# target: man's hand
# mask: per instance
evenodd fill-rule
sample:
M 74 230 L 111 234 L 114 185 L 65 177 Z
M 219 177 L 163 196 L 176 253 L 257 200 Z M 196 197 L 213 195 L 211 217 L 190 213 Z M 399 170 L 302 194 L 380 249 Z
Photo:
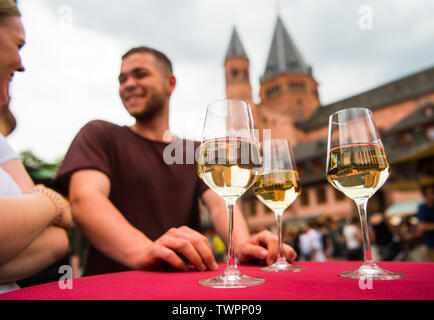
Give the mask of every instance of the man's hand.
M 277 236 L 273 234 L 267 230 L 263 230 L 252 237 L 247 241 L 239 245 L 236 252 L 238 259 L 241 264 L 251 264 L 259 261 L 261 263 L 269 265 L 273 264 L 277 260 L 278 240 Z M 283 246 L 283 252 L 287 260 L 291 263 L 297 256 L 297 255 L 294 249 L 285 243 Z
M 196 267 L 198 270 L 203 271 L 207 269 L 212 270 L 218 270 L 218 266 L 215 260 L 212 250 L 209 245 L 207 238 L 201 234 L 185 226 L 177 228 L 172 228 L 169 230 L 145 249 L 138 262 L 137 269 L 153 270 L 162 268 L 169 265 L 178 270 L 183 271 L 188 271 L 188 265 L 190 264 Z

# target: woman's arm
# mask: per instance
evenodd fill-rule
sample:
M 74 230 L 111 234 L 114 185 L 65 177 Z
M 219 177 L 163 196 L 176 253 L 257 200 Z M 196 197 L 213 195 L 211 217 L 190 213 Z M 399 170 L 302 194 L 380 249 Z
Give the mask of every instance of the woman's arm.
M 22 196 L 0 196 L 0 265 L 2 265 L 16 256 L 36 239 L 49 225 L 54 224 L 64 228 L 69 228 L 71 223 L 72 219 L 69 207 L 63 198 L 53 191 L 49 191 L 51 198 L 46 194 L 35 193 Z M 13 159 L 0 165 L 3 170 L 11 177 L 23 193 L 29 192 L 35 185 L 19 159 Z M 53 197 L 60 203 L 61 208 L 57 207 Z
M 28 246 L 56 219 L 56 208 L 50 200 L 44 195 L 35 193 L 27 195 L 11 197 L 7 196 L 0 196 L 0 265 L 1 265 L 12 259 Z
M 68 239 L 65 230 L 57 227 L 51 226 L 43 231 L 30 245 L 23 250 L 15 257 L 6 263 L 0 266 L 0 282 L 9 281 L 16 281 L 27 277 L 39 272 L 55 262 L 63 258 L 67 252 L 68 248 Z
M 9 161 L 8 161 L 1 164 L 2 169 L 7 172 L 17 185 L 23 193 L 27 192 L 35 186 L 31 178 L 28 174 L 22 162 L 18 159 L 14 159 Z

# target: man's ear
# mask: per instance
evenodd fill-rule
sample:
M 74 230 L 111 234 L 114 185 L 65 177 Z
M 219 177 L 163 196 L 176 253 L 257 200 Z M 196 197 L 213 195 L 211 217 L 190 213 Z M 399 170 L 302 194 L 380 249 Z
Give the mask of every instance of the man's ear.
M 176 86 L 176 79 L 174 75 L 172 74 L 171 73 L 168 77 L 168 90 L 169 94 L 171 94 L 175 88 Z

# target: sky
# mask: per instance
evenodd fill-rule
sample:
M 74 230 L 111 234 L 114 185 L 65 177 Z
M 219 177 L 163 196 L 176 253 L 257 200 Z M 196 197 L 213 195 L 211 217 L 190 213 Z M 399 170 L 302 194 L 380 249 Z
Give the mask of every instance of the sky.
M 8 139 L 17 152 L 28 150 L 49 163 L 63 157 L 75 135 L 90 120 L 101 119 L 121 125 L 132 125 L 134 121 L 125 110 L 119 98 L 117 78 L 122 54 L 132 47 L 143 45 L 154 47 L 166 53 L 173 63 L 177 84 L 170 103 L 170 129 L 179 137 L 200 140 L 206 108 L 209 103 L 225 98 L 224 60 L 232 30 L 235 25 L 250 62 L 250 77 L 255 102 L 259 102 L 259 80 L 264 71 L 278 14 L 305 60 L 313 69 L 313 75 L 319 84 L 320 101 L 324 105 L 351 96 L 434 65 L 434 0 L 409 1 L 405 0 L 360 1 L 330 0 L 323 1 L 305 0 L 104 0 L 19 0 L 19 5 L 26 34 L 26 46 L 20 51 L 26 72 L 15 74 L 10 90 L 12 99 L 10 107 L 17 120 L 18 126 Z

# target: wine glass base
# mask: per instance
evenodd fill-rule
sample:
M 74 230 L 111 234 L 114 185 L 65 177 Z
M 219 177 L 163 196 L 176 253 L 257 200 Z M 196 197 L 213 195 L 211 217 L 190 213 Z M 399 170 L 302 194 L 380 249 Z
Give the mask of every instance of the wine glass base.
M 355 270 L 342 272 L 339 275 L 344 278 L 361 279 L 366 280 L 370 279 L 371 280 L 388 280 L 401 279 L 405 278 L 405 274 L 394 272 L 389 271 L 382 269 L 374 263 L 364 263 L 361 267 Z
M 238 271 L 239 272 L 229 274 L 223 273 L 215 277 L 202 279 L 199 281 L 199 285 L 206 287 L 221 288 L 242 288 L 261 285 L 265 283 L 265 279 L 258 278 L 252 277 L 245 275 Z
M 271 265 L 261 268 L 260 269 L 260 270 L 270 272 L 297 272 L 305 270 L 305 267 L 292 265 L 286 261 L 279 261 Z

